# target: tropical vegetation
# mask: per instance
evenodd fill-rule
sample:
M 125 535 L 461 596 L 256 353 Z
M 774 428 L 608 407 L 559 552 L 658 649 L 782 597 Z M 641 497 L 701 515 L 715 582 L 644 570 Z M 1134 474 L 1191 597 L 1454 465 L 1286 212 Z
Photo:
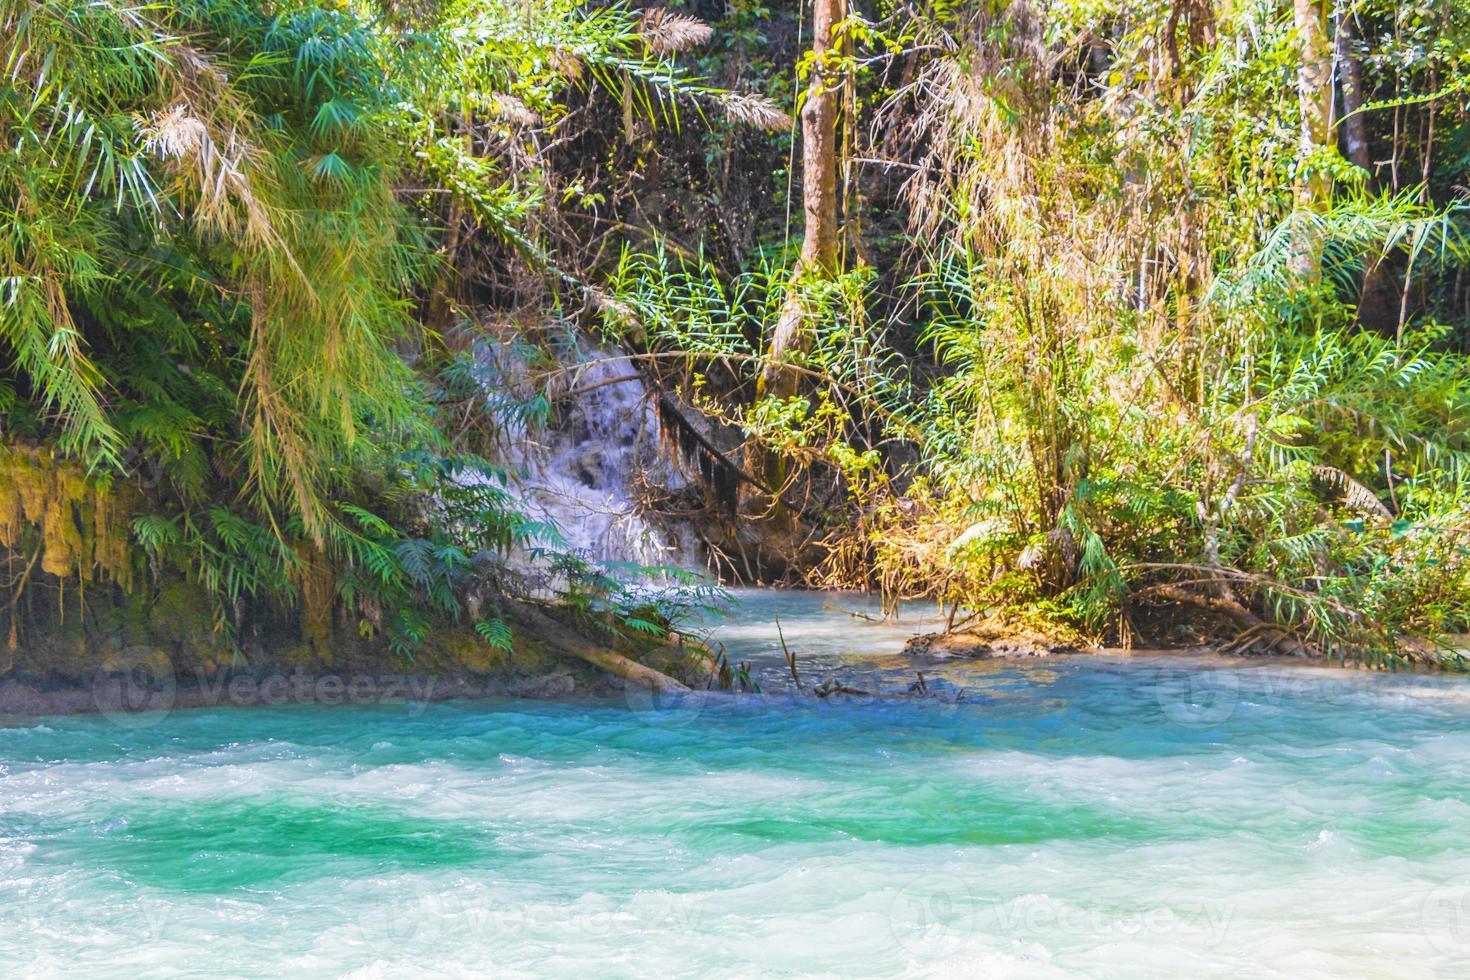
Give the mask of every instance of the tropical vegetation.
M 182 583 L 207 606 L 209 633 L 237 655 L 252 635 L 289 628 L 318 659 L 350 637 L 403 659 L 445 623 L 468 625 L 493 649 L 514 645 L 513 603 L 532 597 L 507 559 L 529 554 L 555 571 L 552 602 L 602 641 L 664 633 L 716 594 L 680 570 L 603 566 L 566 550 L 556 528 L 522 514 L 504 463 L 506 441 L 550 422 L 568 334 L 622 345 L 659 401 L 666 447 L 696 483 L 692 519 L 722 579 L 842 585 L 943 602 L 955 623 L 1006 616 L 1094 642 L 1168 644 L 1199 640 L 1381 664 L 1457 661 L 1434 638 L 1470 629 L 1470 257 L 1465 200 L 1470 179 L 1470 6 L 1462 0 L 1084 0 L 675 4 L 216 0 L 160 3 L 0 0 L 0 529 L 9 585 L 0 595 L 10 648 L 43 640 L 65 619 L 100 635 L 102 609 L 145 610 Z M 514 346 L 539 368 L 529 386 L 486 373 L 487 350 Z

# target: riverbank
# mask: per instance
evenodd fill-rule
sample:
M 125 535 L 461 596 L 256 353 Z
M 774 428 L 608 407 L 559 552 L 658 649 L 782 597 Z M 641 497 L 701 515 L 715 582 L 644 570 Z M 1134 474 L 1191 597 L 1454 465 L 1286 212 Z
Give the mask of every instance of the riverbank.
M 479 637 L 448 632 L 431 638 L 419 660 L 390 667 L 380 657 L 342 656 L 336 664 L 293 664 L 256 656 L 256 662 L 235 666 L 145 646 L 102 651 L 97 669 L 61 671 L 13 670 L 0 677 L 0 717 L 99 714 L 117 718 L 176 709 L 289 705 L 424 705 L 440 701 L 503 698 L 538 700 L 616 700 L 647 708 L 648 689 L 607 672 L 585 656 L 563 651 L 565 624 L 542 625 L 541 631 L 521 630 L 511 651 L 490 650 Z M 943 635 L 944 618 L 929 606 L 909 605 L 894 618 L 883 619 L 878 598 L 863 594 L 737 589 L 729 617 L 706 626 L 734 669 L 746 668 L 745 686 L 769 696 L 791 693 L 809 701 L 823 684 L 884 696 L 906 696 L 922 671 L 936 696 L 953 698 L 985 686 L 987 679 L 1013 660 L 1042 666 L 1068 660 L 1108 662 L 1148 661 L 1170 671 L 1264 668 L 1270 671 L 1339 671 L 1336 662 L 1275 654 L 1242 655 L 1203 645 L 1155 649 L 1088 648 L 1018 628 L 1006 633 Z M 698 654 L 680 644 L 644 649 L 645 663 L 703 690 L 710 682 L 694 676 Z M 803 689 L 797 693 L 783 646 L 792 653 Z
M 0 715 L 25 717 L 97 713 L 117 717 L 186 708 L 271 706 L 289 704 L 420 704 L 453 699 L 511 697 L 546 700 L 604 696 L 619 691 L 625 678 L 652 690 L 664 691 L 702 684 L 708 672 L 708 656 L 698 644 L 644 637 L 616 638 L 574 620 L 565 610 L 522 603 L 504 607 L 507 620 L 513 624 L 507 641 L 495 644 L 464 625 L 431 630 L 409 658 L 351 636 L 339 642 L 296 643 L 288 634 L 269 644 L 258 639 L 233 653 L 223 649 L 218 635 L 148 622 L 126 634 L 113 633 L 95 641 L 76 631 L 51 637 L 46 644 L 13 651 L 0 674 Z
M 115 717 L 192 708 L 263 707 L 293 704 L 346 705 L 424 704 L 446 700 L 509 697 L 546 700 L 610 694 L 614 689 L 611 677 L 568 663 L 565 668 L 542 672 L 530 671 L 485 675 L 468 673 L 436 674 L 417 672 L 310 672 L 300 668 L 204 672 L 164 677 L 148 674 L 101 671 L 89 678 L 19 676 L 0 679 L 0 716 L 38 717 L 60 715 L 100 714 Z
M 205 672 L 201 670 L 163 678 L 149 673 L 100 671 L 91 678 L 23 675 L 0 678 L 0 718 L 98 714 L 115 718 L 185 709 L 298 705 L 424 705 L 443 701 L 506 698 L 541 700 L 626 699 L 630 683 L 571 661 L 551 670 L 526 670 L 490 674 L 405 672 L 314 672 L 299 668 Z M 946 671 L 964 679 L 975 675 L 966 668 L 987 660 L 1024 659 L 1038 663 L 1071 659 L 1109 661 L 1150 659 L 1198 669 L 1258 667 L 1330 666 L 1286 657 L 1240 657 L 1201 649 L 1169 650 L 1042 652 L 1015 658 L 914 658 L 898 666 L 891 657 L 880 664 L 891 679 L 878 686 L 851 689 L 876 697 L 905 695 L 917 672 L 924 671 L 932 682 L 943 683 Z M 803 690 L 788 692 L 804 698 L 835 678 L 849 677 L 852 672 L 805 668 L 797 661 L 805 683 Z M 788 691 L 769 682 L 759 690 L 767 696 Z M 950 694 L 963 690 L 963 684 L 950 682 Z

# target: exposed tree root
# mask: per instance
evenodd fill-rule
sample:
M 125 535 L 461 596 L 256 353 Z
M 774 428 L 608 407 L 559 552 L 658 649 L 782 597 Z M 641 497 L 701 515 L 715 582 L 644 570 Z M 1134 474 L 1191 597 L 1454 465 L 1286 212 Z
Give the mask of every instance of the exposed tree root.
M 1224 616 L 1236 624 L 1241 631 L 1232 645 L 1243 650 L 1259 642 L 1266 642 L 1266 653 L 1278 649 L 1282 652 L 1303 657 L 1319 657 L 1320 653 L 1313 647 L 1303 643 L 1285 628 L 1262 620 L 1237 600 L 1225 596 L 1196 594 L 1175 585 L 1161 584 L 1146 589 L 1146 595 L 1201 608 Z

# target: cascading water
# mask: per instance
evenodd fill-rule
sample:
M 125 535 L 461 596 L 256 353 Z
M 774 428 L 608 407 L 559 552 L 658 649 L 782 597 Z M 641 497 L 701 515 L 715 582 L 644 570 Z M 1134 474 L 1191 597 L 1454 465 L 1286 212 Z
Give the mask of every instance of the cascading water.
M 567 551 L 595 561 L 702 568 L 697 536 L 688 524 L 654 518 L 640 505 L 638 488 L 642 483 L 675 491 L 686 484 L 682 473 L 659 452 L 658 420 L 648 392 L 626 352 L 577 337 L 562 361 L 575 363 L 554 401 L 550 424 L 543 430 L 522 426 L 510 432 L 503 460 L 512 472 L 512 487 L 520 493 L 519 505 L 532 518 L 554 524 L 561 532 Z M 512 348 L 495 348 L 487 365 L 487 381 L 525 379 L 526 366 Z

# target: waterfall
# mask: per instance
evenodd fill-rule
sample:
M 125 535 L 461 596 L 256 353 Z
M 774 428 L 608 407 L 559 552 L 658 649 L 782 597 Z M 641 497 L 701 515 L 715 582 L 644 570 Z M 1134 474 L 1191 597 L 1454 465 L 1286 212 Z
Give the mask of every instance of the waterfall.
M 511 472 L 511 489 L 519 495 L 519 505 L 528 516 L 554 524 L 561 532 L 567 550 L 594 561 L 702 567 L 699 544 L 691 525 L 650 515 L 639 501 L 641 485 L 674 491 L 687 485 L 683 474 L 659 450 L 657 411 L 625 350 L 577 336 L 561 359 L 569 366 L 564 383 L 553 386 L 551 419 L 545 428 L 517 424 L 509 426 L 502 461 Z M 489 391 L 506 382 L 523 382 L 527 374 L 525 363 L 511 348 L 494 347 L 486 378 Z M 527 565 L 530 556 L 516 556 L 516 564 Z

